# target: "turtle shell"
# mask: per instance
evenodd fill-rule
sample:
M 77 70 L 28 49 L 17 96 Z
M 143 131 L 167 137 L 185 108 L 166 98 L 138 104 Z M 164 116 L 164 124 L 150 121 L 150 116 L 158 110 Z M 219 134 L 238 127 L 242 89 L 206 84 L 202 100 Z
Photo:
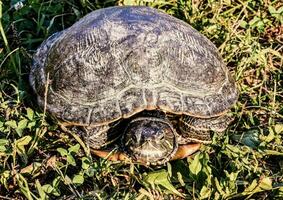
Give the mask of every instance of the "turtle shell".
M 113 7 L 97 10 L 87 15 L 70 27 L 49 37 L 39 48 L 34 57 L 30 78 L 30 82 L 38 96 L 38 101 L 42 106 L 46 104 L 47 109 L 56 116 L 75 125 L 90 126 L 96 126 L 110 123 L 121 118 L 127 118 L 143 110 L 159 110 L 176 114 L 182 114 L 204 118 L 218 116 L 227 111 L 236 100 L 238 95 L 234 80 L 230 76 L 228 70 L 214 45 L 206 38 L 186 23 L 178 19 L 152 8 L 146 7 L 129 6 L 125 7 Z

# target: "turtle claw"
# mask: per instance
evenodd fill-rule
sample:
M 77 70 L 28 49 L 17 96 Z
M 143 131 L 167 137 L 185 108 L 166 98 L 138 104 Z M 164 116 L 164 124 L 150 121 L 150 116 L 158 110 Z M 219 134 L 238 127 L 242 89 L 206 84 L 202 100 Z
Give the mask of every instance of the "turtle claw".
M 177 151 L 174 156 L 169 160 L 173 160 L 182 159 L 187 157 L 199 150 L 201 145 L 200 143 L 196 143 L 192 144 L 180 145 L 177 150 Z

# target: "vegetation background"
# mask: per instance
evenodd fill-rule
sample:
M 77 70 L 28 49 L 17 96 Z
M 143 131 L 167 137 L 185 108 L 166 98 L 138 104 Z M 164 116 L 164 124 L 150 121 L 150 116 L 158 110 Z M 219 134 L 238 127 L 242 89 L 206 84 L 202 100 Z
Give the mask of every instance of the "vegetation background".
M 77 0 L 2 0 L 0 4 L 0 171 L 0 199 L 145 199 L 283 199 L 283 81 L 283 3 L 279 0 L 170 0 L 166 1 L 158 0 L 109 0 L 103 1 Z M 57 125 L 55 120 L 37 106 L 35 97 L 28 83 L 28 75 L 32 60 L 32 55 L 41 42 L 53 33 L 69 27 L 86 14 L 97 9 L 116 5 L 144 5 L 154 7 L 183 20 L 205 35 L 216 45 L 236 80 L 240 91 L 239 101 L 232 110 L 235 120 L 223 136 L 213 135 L 213 143 L 204 147 L 194 157 L 169 163 L 160 167 L 147 167 L 131 164 L 109 162 L 86 154 L 78 139 L 62 131 Z

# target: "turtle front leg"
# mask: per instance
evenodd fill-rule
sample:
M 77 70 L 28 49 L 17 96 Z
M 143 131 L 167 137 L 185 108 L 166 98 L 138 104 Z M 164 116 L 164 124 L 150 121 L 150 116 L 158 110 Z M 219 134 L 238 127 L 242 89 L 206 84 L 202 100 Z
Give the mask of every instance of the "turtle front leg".
M 82 127 L 83 131 L 83 133 L 82 134 L 84 139 L 91 149 L 99 149 L 106 145 L 110 143 L 114 140 L 108 132 L 110 128 L 108 125 L 101 125 L 103 126 L 89 127 L 90 126 Z
M 76 126 L 70 125 L 66 123 L 61 123 L 60 125 L 63 131 L 71 133 L 76 133 L 76 135 L 81 136 L 87 145 L 92 149 L 99 149 L 109 144 L 118 138 L 117 137 L 116 135 L 108 130 L 110 129 L 109 125 L 93 126 Z
M 211 143 L 211 137 L 210 135 L 211 131 L 214 131 L 221 134 L 222 133 L 226 130 L 228 126 L 233 120 L 233 118 L 226 113 L 226 114 L 221 115 L 216 117 L 208 118 L 199 118 L 188 116 L 181 117 L 180 122 L 179 120 L 180 137 L 181 135 L 179 143 L 180 142 L 182 144 L 186 144 L 190 142 Z
M 113 153 L 113 149 L 100 149 L 118 139 L 120 135 L 119 130 L 117 131 L 110 130 L 110 126 L 108 125 L 94 126 L 74 126 L 70 125 L 67 123 L 61 123 L 60 125 L 63 131 L 68 132 L 78 139 L 78 135 L 82 137 L 90 150 L 91 153 L 99 157 L 114 161 L 121 160 L 127 160 L 127 156 L 123 153 L 121 152 L 117 152 Z M 117 124 L 113 125 L 117 127 Z M 79 142 L 82 143 L 81 139 Z
M 108 149 L 106 150 L 101 148 L 113 142 L 119 138 L 119 133 L 111 131 L 109 131 L 110 127 L 107 125 L 102 125 L 104 126 L 94 127 L 84 127 L 84 134 L 83 136 L 87 144 L 89 145 L 91 153 L 99 157 L 113 161 L 122 160 L 127 160 L 127 156 L 125 154 L 118 152 L 113 153 L 113 149 Z

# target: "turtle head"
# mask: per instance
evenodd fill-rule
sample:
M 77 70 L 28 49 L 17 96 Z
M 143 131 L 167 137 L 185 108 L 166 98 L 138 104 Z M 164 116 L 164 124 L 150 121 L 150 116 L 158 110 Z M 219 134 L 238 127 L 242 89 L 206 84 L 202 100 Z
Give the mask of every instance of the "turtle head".
M 134 119 L 130 122 L 125 130 L 124 136 L 122 142 L 124 146 L 124 150 L 130 157 L 139 162 L 149 164 L 162 164 L 170 160 L 175 154 L 177 150 L 178 146 L 177 141 L 176 134 L 174 129 L 170 123 L 164 119 L 153 117 L 140 117 Z

